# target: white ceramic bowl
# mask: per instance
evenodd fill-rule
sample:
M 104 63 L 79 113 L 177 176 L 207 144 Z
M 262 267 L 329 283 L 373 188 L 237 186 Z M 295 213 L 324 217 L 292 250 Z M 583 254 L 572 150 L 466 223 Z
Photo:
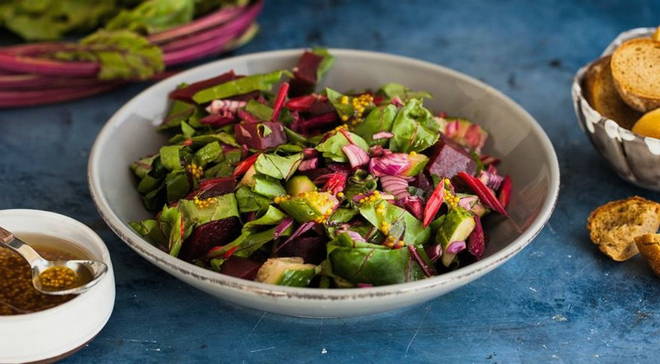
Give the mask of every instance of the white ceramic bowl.
M 99 236 L 85 225 L 71 218 L 47 211 L 16 209 L 0 211 L 0 226 L 17 233 L 36 233 L 53 236 L 69 241 L 89 253 L 91 258 L 102 261 L 108 265 L 108 271 L 98 283 L 87 292 L 71 300 L 53 308 L 34 313 L 9 316 L 0 316 L 0 363 L 17 363 L 59 359 L 73 353 L 97 335 L 107 322 L 114 308 L 115 290 L 114 278 L 110 256 L 105 245 Z
M 154 125 L 160 122 L 167 108 L 167 94 L 180 83 L 205 79 L 233 69 L 240 74 L 256 74 L 293 66 L 303 50 L 289 50 L 259 53 L 218 61 L 189 70 L 160 82 L 141 93 L 116 112 L 99 134 L 90 154 L 88 176 L 91 193 L 101 215 L 117 235 L 130 247 L 149 261 L 187 283 L 218 297 L 244 306 L 287 315 L 315 317 L 335 317 L 376 313 L 418 303 L 439 296 L 476 279 L 505 262 L 528 244 L 540 231 L 551 215 L 559 190 L 559 172 L 557 159 L 551 143 L 537 122 L 517 104 L 494 89 L 472 78 L 440 66 L 399 56 L 363 51 L 332 49 L 336 62 L 323 84 L 339 90 L 374 88 L 388 82 L 399 82 L 413 89 L 430 91 L 435 97 L 428 103 L 433 110 L 466 117 L 483 125 L 493 135 L 486 147 L 486 152 L 503 158 L 502 170 L 513 177 L 514 191 L 509 211 L 523 231 L 519 233 L 510 221 L 498 218 L 491 219 L 487 227 L 491 239 L 483 260 L 450 273 L 424 280 L 388 286 L 357 289 L 322 289 L 283 287 L 239 279 L 204 269 L 173 257 L 146 242 L 128 226 L 128 222 L 148 217 L 137 193 L 128 166 L 133 160 L 158 150 L 165 138 L 154 129 Z

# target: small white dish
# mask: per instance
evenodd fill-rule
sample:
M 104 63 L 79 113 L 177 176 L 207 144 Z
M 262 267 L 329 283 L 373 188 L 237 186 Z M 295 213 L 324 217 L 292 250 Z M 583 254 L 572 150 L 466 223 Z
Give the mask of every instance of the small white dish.
M 21 232 L 48 235 L 66 240 L 88 253 L 91 258 L 104 262 L 108 265 L 108 271 L 99 283 L 86 292 L 58 306 L 46 310 L 33 313 L 0 317 L 0 363 L 11 363 L 58 360 L 72 354 L 94 338 L 106 324 L 113 310 L 115 297 L 115 287 L 113 271 L 109 253 L 102 239 L 87 226 L 69 217 L 46 211 L 22 209 L 0 210 L 0 225 L 20 236 Z
M 245 280 L 214 272 L 174 257 L 148 243 L 128 226 L 129 222 L 150 217 L 135 189 L 135 181 L 128 168 L 130 163 L 159 149 L 167 138 L 155 128 L 167 111 L 168 95 L 179 83 L 196 81 L 216 76 L 232 69 L 239 74 L 253 74 L 293 68 L 303 49 L 259 53 L 221 60 L 191 69 L 168 78 L 143 91 L 117 111 L 100 132 L 91 151 L 88 167 L 88 178 L 91 194 L 102 217 L 114 232 L 131 248 L 153 264 L 185 282 L 222 299 L 253 308 L 288 315 L 306 317 L 342 317 L 377 313 L 427 301 L 469 283 L 501 265 L 520 251 L 533 240 L 551 216 L 559 190 L 559 170 L 557 158 L 551 143 L 541 127 L 526 111 L 510 99 L 490 86 L 451 69 L 410 58 L 381 53 L 341 49 L 328 49 L 337 59 L 322 85 L 339 90 L 375 89 L 388 82 L 399 82 L 413 89 L 429 91 L 434 97 L 426 103 L 432 110 L 468 118 L 485 127 L 491 135 L 484 151 L 502 159 L 501 171 L 511 176 L 514 188 L 508 211 L 516 223 L 495 217 L 485 227 L 490 239 L 483 259 L 454 271 L 427 279 L 395 285 L 354 289 L 327 289 L 286 287 Z

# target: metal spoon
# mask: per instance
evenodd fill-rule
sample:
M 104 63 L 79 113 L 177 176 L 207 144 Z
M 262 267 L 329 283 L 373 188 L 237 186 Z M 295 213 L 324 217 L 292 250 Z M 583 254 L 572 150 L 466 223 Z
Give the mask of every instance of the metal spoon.
M 33 285 L 36 290 L 42 293 L 52 295 L 60 295 L 79 294 L 83 293 L 99 282 L 101 277 L 107 272 L 107 266 L 105 263 L 93 260 L 64 260 L 50 261 L 43 258 L 30 246 L 18 238 L 12 233 L 4 228 L 0 227 L 0 244 L 9 248 L 15 251 L 19 254 L 28 262 L 31 267 Z M 40 277 L 41 273 L 50 268 L 57 266 L 64 266 L 70 269 L 76 273 L 77 277 L 87 278 L 76 287 L 67 287 L 64 289 L 60 289 L 43 286 Z

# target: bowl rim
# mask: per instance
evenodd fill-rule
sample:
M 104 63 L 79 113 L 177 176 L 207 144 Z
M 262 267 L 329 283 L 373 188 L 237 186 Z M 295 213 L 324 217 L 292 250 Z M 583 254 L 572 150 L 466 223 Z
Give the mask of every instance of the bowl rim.
M 580 107 L 587 107 L 590 114 L 597 115 L 600 119 L 594 124 L 607 128 L 614 128 L 615 132 L 614 134 L 618 136 L 620 140 L 631 141 L 638 141 L 644 143 L 648 140 L 660 142 L 658 138 L 643 136 L 623 127 L 616 121 L 606 117 L 592 107 L 590 103 L 586 100 L 582 87 L 583 80 L 587 70 L 595 63 L 604 57 L 612 54 L 621 43 L 628 40 L 650 36 L 657 29 L 653 27 L 638 27 L 622 32 L 605 48 L 598 58 L 592 60 L 585 64 L 577 70 L 573 78 L 572 87 L 579 99 L 580 103 Z M 578 115 L 578 123 L 582 126 Z
M 90 245 L 92 244 L 99 248 L 101 252 L 101 260 L 108 265 L 108 271 L 103 279 L 106 280 L 108 275 L 114 275 L 111 259 L 108 249 L 102 239 L 98 234 L 85 224 L 71 217 L 51 211 L 32 209 L 5 209 L 0 211 L 0 219 L 6 216 L 24 215 L 33 218 L 58 219 L 58 220 L 74 229 L 81 231 L 90 238 L 88 241 Z M 42 317 L 52 315 L 58 315 L 61 311 L 69 309 L 73 305 L 79 302 L 83 304 L 85 299 L 100 290 L 101 285 L 97 284 L 88 291 L 78 295 L 72 299 L 56 306 L 44 310 L 22 314 L 10 315 L 0 315 L 0 324 L 4 322 L 28 320 L 36 320 Z M 85 244 L 79 242 L 66 240 L 73 244 L 85 248 Z M 49 234 L 37 229 L 29 230 L 29 232 Z
M 551 216 L 556 205 L 560 184 L 560 173 L 558 161 L 553 145 L 541 126 L 527 111 L 501 92 L 483 82 L 459 72 L 436 64 L 403 56 L 371 51 L 332 48 L 328 49 L 335 57 L 359 57 L 377 62 L 383 60 L 413 67 L 425 69 L 432 73 L 440 72 L 480 88 L 493 94 L 509 107 L 518 112 L 529 124 L 533 133 L 537 135 L 541 141 L 539 147 L 549 162 L 549 190 L 538 215 L 528 228 L 510 243 L 492 255 L 481 260 L 451 272 L 422 280 L 390 285 L 357 289 L 352 288 L 342 289 L 304 288 L 279 286 L 232 277 L 197 266 L 172 256 L 150 244 L 125 225 L 110 207 L 100 185 L 99 166 L 100 150 L 109 140 L 110 134 L 133 108 L 137 106 L 142 97 L 161 87 L 164 81 L 182 81 L 194 74 L 207 72 L 211 75 L 218 68 L 239 62 L 247 63 L 264 58 L 279 58 L 297 56 L 306 49 L 300 48 L 253 53 L 210 62 L 190 69 L 155 84 L 141 92 L 126 103 L 111 117 L 98 134 L 90 153 L 88 164 L 88 181 L 90 192 L 99 213 L 111 229 L 131 248 L 155 265 L 165 265 L 169 269 L 213 285 L 241 292 L 246 292 L 263 296 L 292 298 L 306 300 L 368 299 L 399 295 L 452 284 L 465 278 L 487 272 L 504 262 L 528 245 L 540 232 Z

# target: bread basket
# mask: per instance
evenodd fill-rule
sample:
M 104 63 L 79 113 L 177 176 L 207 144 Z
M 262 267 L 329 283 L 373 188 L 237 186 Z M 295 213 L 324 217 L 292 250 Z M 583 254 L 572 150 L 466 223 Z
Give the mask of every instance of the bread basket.
M 574 77 L 571 90 L 573 103 L 579 125 L 599 152 L 609 163 L 618 175 L 625 180 L 635 185 L 651 190 L 660 191 L 660 139 L 640 136 L 620 126 L 614 121 L 603 116 L 591 107 L 584 97 L 581 86 L 586 71 L 593 62 L 579 69 Z M 656 28 L 636 28 L 624 32 L 618 35 L 603 52 L 601 56 L 609 55 L 622 43 L 630 39 L 651 36 Z

